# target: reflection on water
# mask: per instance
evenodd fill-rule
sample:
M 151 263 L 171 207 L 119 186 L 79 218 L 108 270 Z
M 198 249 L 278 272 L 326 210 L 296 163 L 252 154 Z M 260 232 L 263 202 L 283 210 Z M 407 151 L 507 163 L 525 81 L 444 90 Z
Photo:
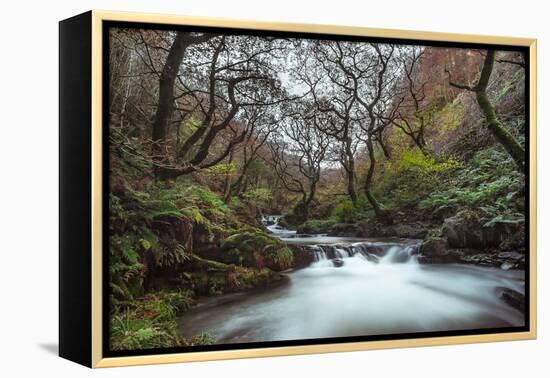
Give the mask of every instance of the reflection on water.
M 376 254 L 370 254 L 366 246 L 356 243 L 332 256 L 319 254 L 316 262 L 306 268 L 288 274 L 288 280 L 277 287 L 259 291 L 207 298 L 180 319 L 180 330 L 185 337 L 209 332 L 218 343 L 251 342 L 400 333 L 488 328 L 524 325 L 524 316 L 497 298 L 495 288 L 506 287 L 524 293 L 524 272 L 458 265 L 418 265 L 411 245 L 388 244 L 381 253 L 379 245 Z M 335 267 L 334 258 L 344 263 L 341 267 Z M 325 243 L 333 240 L 322 239 Z

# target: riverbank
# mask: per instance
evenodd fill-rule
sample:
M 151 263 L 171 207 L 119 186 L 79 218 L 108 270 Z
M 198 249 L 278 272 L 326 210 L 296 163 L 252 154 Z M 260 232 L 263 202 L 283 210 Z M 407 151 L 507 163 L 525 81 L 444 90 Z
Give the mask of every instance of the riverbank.
M 520 270 L 508 270 L 451 264 L 419 264 L 412 244 L 400 245 L 386 241 L 356 241 L 350 244 L 341 241 L 337 244 L 300 245 L 317 251 L 316 260 L 307 267 L 287 273 L 288 279 L 277 286 L 241 293 L 199 299 L 199 304 L 184 314 L 178 321 L 180 334 L 188 338 L 206 330 L 216 343 L 236 343 L 387 334 L 523 326 L 524 315 L 500 297 L 510 292 L 522 294 L 524 289 L 524 272 Z
M 294 256 L 294 269 L 283 273 L 286 278 L 275 285 L 235 294 L 199 298 L 198 303 L 178 319 L 179 333 L 185 337 L 193 337 L 206 330 L 216 343 L 233 343 L 366 335 L 522 326 L 524 322 L 524 292 L 525 274 L 522 269 L 483 266 L 472 263 L 468 265 L 451 262 L 441 263 L 427 260 L 421 251 L 425 242 L 421 239 L 395 238 L 363 238 L 355 236 L 332 236 L 324 234 L 301 234 L 283 227 L 278 222 L 280 218 L 267 224 L 267 229 L 292 249 Z
M 421 240 L 419 261 L 428 264 L 457 263 L 462 264 L 469 264 L 507 269 L 525 269 L 525 238 L 523 221 L 496 221 L 486 224 L 477 217 L 475 212 L 464 210 L 442 219 L 433 219 L 429 221 L 417 221 L 412 214 L 400 217 L 399 223 L 388 224 L 383 221 L 375 219 L 363 222 L 345 224 L 337 223 L 333 220 L 317 221 L 313 220 L 297 226 L 297 235 L 303 238 L 314 237 L 319 234 L 334 237 L 363 238 L 381 238 L 414 239 Z

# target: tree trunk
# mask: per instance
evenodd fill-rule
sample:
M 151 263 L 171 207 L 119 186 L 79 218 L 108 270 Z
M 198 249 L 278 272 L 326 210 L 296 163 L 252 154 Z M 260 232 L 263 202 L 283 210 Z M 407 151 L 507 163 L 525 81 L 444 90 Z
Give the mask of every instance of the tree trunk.
M 477 101 L 481 110 L 484 115 L 487 122 L 487 126 L 489 130 L 498 142 L 500 143 L 513 159 L 516 164 L 521 171 L 525 173 L 525 152 L 523 148 L 510 132 L 507 131 L 497 118 L 495 110 L 485 91 L 477 91 L 476 94 Z
M 488 129 L 499 143 L 500 143 L 513 159 L 520 170 L 525 173 L 525 152 L 523 148 L 510 132 L 507 131 L 497 118 L 495 110 L 484 90 L 476 93 L 478 103 L 486 119 Z
M 230 153 L 228 162 L 229 164 L 227 172 L 225 174 L 223 186 L 223 199 L 226 204 L 230 204 L 229 203 L 231 199 L 231 176 L 230 171 L 234 156 L 234 152 L 233 149 Z
M 489 130 L 495 138 L 505 149 L 513 159 L 520 170 L 525 173 L 525 151 L 518 141 L 506 130 L 497 118 L 494 106 L 490 101 L 486 91 L 493 68 L 495 56 L 495 50 L 488 50 L 484 63 L 478 84 L 475 88 L 477 101 L 482 112 L 487 122 L 487 126 Z
M 355 161 L 352 150 L 350 145 L 351 141 L 349 138 L 346 142 L 346 149 L 347 167 L 345 167 L 347 174 L 348 183 L 347 188 L 348 193 L 352 202 L 355 207 L 358 201 L 355 184 L 356 180 L 355 173 Z
M 159 96 L 158 105 L 153 125 L 152 137 L 153 143 L 153 159 L 154 163 L 162 163 L 164 159 L 164 154 L 165 142 L 168 126 L 173 114 L 174 88 L 175 80 L 178 74 L 180 65 L 181 65 L 188 42 L 186 38 L 187 34 L 178 32 L 169 52 L 159 80 Z M 165 176 L 165 170 L 158 165 L 155 165 L 155 176 L 162 178 Z
M 381 130 L 378 134 L 378 143 L 380 146 L 383 152 L 386 159 L 391 159 L 390 151 L 389 150 L 383 139 L 383 136 Z
M 368 200 L 374 211 L 377 218 L 383 218 L 387 216 L 386 212 L 382 209 L 380 204 L 371 192 L 376 163 L 376 160 L 374 152 L 374 148 L 371 138 L 367 142 L 367 148 L 370 162 L 365 182 L 364 188 L 364 192 Z

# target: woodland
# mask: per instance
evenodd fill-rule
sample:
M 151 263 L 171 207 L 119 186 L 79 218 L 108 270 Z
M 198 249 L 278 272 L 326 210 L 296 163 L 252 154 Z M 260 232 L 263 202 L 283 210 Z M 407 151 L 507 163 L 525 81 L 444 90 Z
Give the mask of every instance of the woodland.
M 525 269 L 526 159 L 526 60 L 522 51 L 477 49 L 461 46 L 436 46 L 338 39 L 309 39 L 305 36 L 260 36 L 239 34 L 114 28 L 110 30 L 108 66 L 109 94 L 109 277 L 110 349 L 129 350 L 206 345 L 218 342 L 207 331 L 188 337 L 177 318 L 193 308 L 200 298 L 264 289 L 284 279 L 285 272 L 307 267 L 315 258 L 308 249 L 286 242 L 267 229 L 266 215 L 278 215 L 277 226 L 300 234 L 356 238 L 398 238 L 419 240 L 418 261 L 422 264 L 465 264 L 506 270 Z M 506 291 L 502 299 L 518 309 L 522 304 L 518 292 Z

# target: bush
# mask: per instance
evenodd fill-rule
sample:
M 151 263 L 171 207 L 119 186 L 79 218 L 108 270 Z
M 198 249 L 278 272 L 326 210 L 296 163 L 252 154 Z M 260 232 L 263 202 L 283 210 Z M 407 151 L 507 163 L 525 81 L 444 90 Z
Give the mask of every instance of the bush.
M 436 188 L 427 198 L 420 202 L 420 208 L 429 209 L 436 213 L 447 212 L 456 212 L 460 209 L 467 208 L 478 213 L 485 226 L 491 226 L 494 222 L 511 221 L 515 222 L 524 218 L 524 179 L 522 174 L 517 171 L 511 160 L 498 151 L 485 151 L 477 154 L 471 160 L 443 185 L 441 185 L 441 189 Z
M 174 292 L 161 292 L 148 294 L 144 297 L 130 303 L 111 312 L 110 333 L 110 341 L 112 350 L 135 350 L 155 348 L 209 344 L 213 342 L 212 338 L 208 335 L 203 335 L 190 339 L 186 339 L 179 336 L 177 326 L 177 316 L 188 309 L 193 303 L 192 293 L 188 291 L 176 291 Z
M 333 226 L 338 220 L 330 218 L 329 219 L 319 220 L 309 220 L 298 227 L 297 233 L 310 234 L 319 234 L 326 233 L 330 232 Z
M 283 242 L 270 236 L 264 232 L 256 231 L 244 231 L 246 232 L 236 233 L 226 238 L 221 245 L 222 253 L 220 260 L 227 263 L 231 263 L 249 267 L 255 267 L 259 269 L 266 267 L 275 270 L 283 270 L 292 266 L 293 258 L 293 253 Z
M 386 199 L 388 206 L 397 208 L 411 206 L 416 206 L 418 202 L 426 198 L 439 184 L 444 178 L 448 176 L 460 166 L 460 163 L 452 157 L 446 160 L 440 161 L 436 161 L 433 157 L 424 155 L 419 149 L 408 149 L 403 152 L 400 158 L 395 161 L 387 161 L 384 166 L 384 173 L 374 190 L 375 196 L 379 196 Z
M 354 205 L 350 198 L 346 198 L 337 204 L 332 212 L 331 216 L 335 221 L 339 223 L 350 224 L 370 219 L 372 218 L 372 210 L 365 196 L 362 194 L 358 197 L 357 205 Z

